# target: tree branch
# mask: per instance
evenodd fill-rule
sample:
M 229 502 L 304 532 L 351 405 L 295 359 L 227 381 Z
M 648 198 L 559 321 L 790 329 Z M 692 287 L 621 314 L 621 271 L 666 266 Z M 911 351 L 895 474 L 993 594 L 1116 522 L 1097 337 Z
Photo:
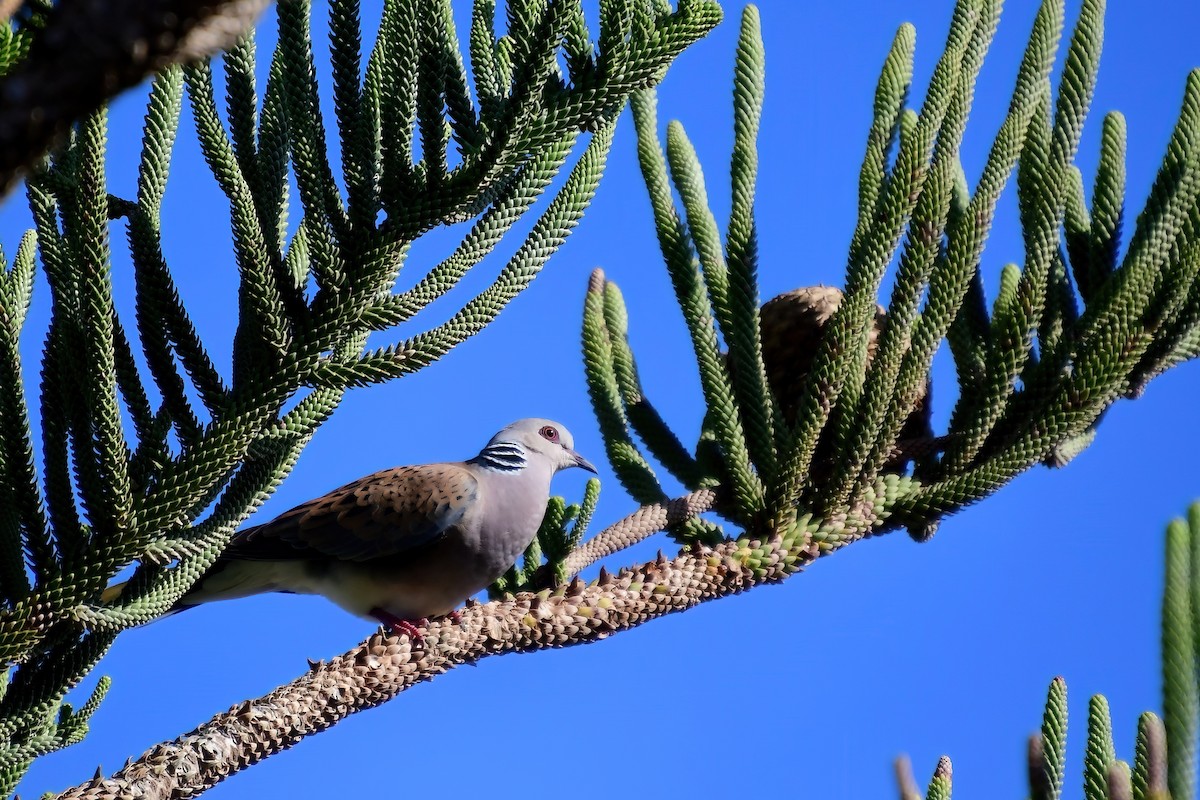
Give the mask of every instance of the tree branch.
M 573 577 L 601 559 L 628 548 L 673 525 L 692 518 L 712 509 L 717 499 L 717 492 L 712 489 L 702 489 L 662 503 L 643 506 L 628 516 L 610 526 L 575 549 L 567 558 L 565 564 L 567 574 Z
M 409 638 L 377 633 L 351 651 L 330 661 L 313 663 L 308 673 L 260 698 L 240 704 L 172 742 L 159 744 L 109 778 L 95 778 L 61 793 L 56 800 L 114 800 L 126 797 L 153 800 L 194 797 L 227 777 L 297 743 L 306 736 L 326 729 L 353 713 L 379 705 L 418 683 L 425 682 L 461 664 L 473 664 L 488 656 L 590 643 L 665 615 L 686 610 L 702 602 L 743 592 L 759 584 L 777 583 L 838 546 L 796 554 L 777 542 L 728 541 L 713 549 L 697 546 L 671 560 L 661 558 L 586 585 L 579 579 L 553 593 L 521 594 L 511 599 L 468 605 L 457 622 L 445 617 L 424 628 L 424 644 L 414 648 Z M 749 545 L 762 557 L 756 570 L 737 556 Z M 855 536 L 832 537 L 846 543 Z
M 109 0 L 100 3 L 87 0 L 62 0 L 55 4 L 46 26 L 35 38 L 29 54 L 12 73 L 0 80 L 0 196 L 7 194 L 18 180 L 69 129 L 70 125 L 100 107 L 103 103 L 168 64 L 185 62 L 227 47 L 251 27 L 269 0 Z

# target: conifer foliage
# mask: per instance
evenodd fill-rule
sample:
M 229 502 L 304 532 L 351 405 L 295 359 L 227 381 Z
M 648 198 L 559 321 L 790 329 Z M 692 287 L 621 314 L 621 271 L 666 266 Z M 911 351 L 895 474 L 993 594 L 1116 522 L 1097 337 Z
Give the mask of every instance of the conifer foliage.
M 1104 117 L 1102 155 L 1087 204 L 1083 176 L 1073 163 L 1096 80 L 1103 35 L 1104 0 L 1085 0 L 1070 37 L 1057 94 L 1049 81 L 1064 26 L 1064 0 L 1041 2 L 1004 119 L 979 177 L 969 183 L 958 158 L 976 79 L 1000 18 L 1000 0 L 958 0 L 945 46 L 919 109 L 909 108 L 916 32 L 902 25 L 882 66 L 859 182 L 858 222 L 850 243 L 844 291 L 801 289 L 759 308 L 754 197 L 757 133 L 764 86 L 764 56 L 756 9 L 744 12 L 735 70 L 731 216 L 723 235 L 708 205 L 703 172 L 681 123 L 669 123 L 664 150 L 659 138 L 653 89 L 638 91 L 632 101 L 641 167 L 650 198 L 661 249 L 692 344 L 707 413 L 698 443 L 689 448 L 667 425 L 644 392 L 627 336 L 630 323 L 618 288 L 597 271 L 589 287 L 583 317 L 584 358 L 592 400 L 614 470 L 629 493 L 643 503 L 660 503 L 666 496 L 650 458 L 691 491 L 717 487 L 716 512 L 738 527 L 738 560 L 764 576 L 781 563 L 789 572 L 861 538 L 904 527 L 918 540 L 931 536 L 941 518 L 990 494 L 1026 469 L 1042 463 L 1060 467 L 1089 444 L 1106 409 L 1119 398 L 1137 396 L 1152 377 L 1200 352 L 1200 69 L 1187 77 L 1181 112 L 1151 194 L 1125 237 L 1125 124 L 1118 112 Z M 1015 171 L 1026 263 L 1004 267 L 997 296 L 986 302 L 981 260 L 999 197 Z M 952 351 L 958 379 L 948 429 L 935 435 L 926 418 L 931 360 L 944 340 Z M 774 341 L 783 322 L 814 342 L 811 352 L 779 359 Z M 710 545 L 721 531 L 694 523 L 675 526 L 676 539 Z M 894 269 L 894 287 L 884 309 L 877 295 L 888 269 Z
M 103 110 L 82 121 L 27 185 L 35 226 L 0 273 L 0 652 L 7 669 L 0 707 L 0 794 L 8 795 L 34 758 L 81 739 L 109 684 L 105 679 L 77 710 L 62 701 L 123 630 L 162 615 L 213 562 L 232 533 L 288 474 L 301 450 L 348 390 L 417 372 L 484 328 L 529 283 L 578 222 L 600 179 L 617 117 L 631 92 L 657 82 L 675 56 L 719 22 L 720 11 L 710 0 L 603 2 L 595 44 L 578 0 L 511 0 L 499 37 L 495 0 L 476 0 L 469 37 L 469 76 L 448 0 L 386 0 L 374 49 L 363 54 L 358 0 L 331 0 L 334 125 L 327 125 L 318 98 L 308 1 L 278 4 L 279 38 L 264 87 L 256 86 L 254 38 L 244 38 L 222 60 L 227 93 L 220 108 L 209 62 L 168 68 L 155 78 L 149 97 L 135 198 L 110 195 L 105 176 L 106 115 Z M 239 322 L 228 372 L 202 341 L 178 293 L 163 252 L 160 210 L 185 95 L 205 158 L 229 205 L 237 273 Z M 580 139 L 588 139 L 561 186 L 493 283 L 442 324 L 409 333 L 409 320 L 456 285 L 530 209 L 568 162 Z M 40 369 L 42 468 L 35 461 L 18 344 L 38 269 L 48 281 L 53 309 Z M 403 292 L 393 291 L 411 242 L 438 226 L 475 220 L 455 251 Z M 123 319 L 113 303 L 110 220 L 124 222 L 136 289 L 136 315 Z M 108 604 L 100 596 L 119 571 L 136 565 L 126 590 Z M 367 352 L 367 335 L 403 327 L 394 345 Z M 21 56 L 20 32 L 6 38 L 5 64 Z M 331 169 L 330 146 L 340 147 L 341 175 Z M 289 198 L 290 177 L 298 188 L 299 204 Z
M 735 69 L 731 215 L 723 231 L 709 207 L 703 172 L 682 124 L 671 122 L 661 143 L 652 85 L 672 57 L 717 21 L 717 9 L 699 0 L 602 1 L 598 49 L 591 46 L 577 0 L 512 0 L 505 37 L 494 38 L 491 0 L 478 0 L 470 40 L 473 99 L 445 3 L 390 0 L 361 81 L 356 4 L 331 4 L 335 105 L 345 191 L 333 176 L 315 87 L 305 5 L 280 5 L 281 41 L 261 103 L 254 92 L 249 41 L 228 55 L 227 138 L 206 65 L 165 72 L 153 90 L 137 201 L 110 198 L 102 187 L 103 116 L 88 120 L 31 187 L 40 256 L 55 298 L 43 372 L 45 476 L 38 489 L 21 398 L 0 393 L 1 520 L 0 650 L 19 666 L 0 708 L 0 724 L 22 732 L 6 757 L 14 778 L 31 757 L 79 735 L 99 697 L 47 724 L 63 695 L 121 629 L 162 613 L 215 557 L 237 524 L 268 494 L 346 390 L 419 370 L 480 329 L 528 282 L 575 223 L 599 178 L 615 115 L 631 95 L 640 161 L 662 253 L 693 349 L 707 416 L 694 446 L 677 437 L 646 396 L 627 336 L 631 326 L 618 288 L 597 271 L 586 292 L 582 344 L 589 391 L 615 474 L 643 508 L 582 544 L 599 488 L 592 483 L 578 506 L 555 500 L 525 560 L 492 589 L 502 599 L 429 624 L 423 645 L 382 633 L 274 691 L 63 795 L 98 800 L 146 788 L 190 796 L 307 736 L 460 664 L 499 654 L 593 642 L 658 617 L 783 578 L 847 544 L 901 527 L 925 540 L 944 516 L 985 497 L 1035 464 L 1061 466 L 1089 444 L 1106 409 L 1200 348 L 1200 70 L 1187 78 L 1181 114 L 1156 181 L 1133 225 L 1125 226 L 1125 124 L 1116 112 L 1104 118 L 1101 165 L 1087 181 L 1073 163 L 1097 76 L 1105 0 L 1086 0 L 1070 35 L 1057 93 L 1050 84 L 1065 23 L 1064 0 L 1042 0 L 1008 106 L 981 174 L 969 181 L 958 158 L 978 74 L 999 22 L 1001 0 L 956 0 L 947 41 L 919 108 L 910 108 L 915 30 L 899 28 L 878 82 L 843 290 L 802 292 L 760 312 L 754 199 L 765 62 L 756 9 L 744 11 Z M 229 199 L 241 285 L 232 375 L 221 376 L 193 330 L 161 258 L 158 204 L 185 84 L 211 168 Z M 1176 682 L 1163 726 L 1147 718 L 1131 771 L 1114 762 L 1102 707 L 1089 737 L 1088 784 L 1117 797 L 1160 797 L 1193 778 L 1164 759 L 1190 762 L 1196 706 L 1191 577 L 1168 590 L 1173 632 L 1163 651 Z M 564 164 L 581 126 L 593 135 L 563 186 L 496 282 L 444 324 L 367 353 L 365 335 L 404 323 L 480 261 Z M 131 335 L 111 309 L 105 215 L 127 220 L 139 289 L 136 331 L 154 386 L 139 383 Z M 1003 267 L 995 298 L 985 298 L 982 256 L 1001 193 L 1015 173 L 1025 263 Z M 1056 798 L 1063 783 L 1065 683 L 1053 683 L 1042 733 L 1030 742 L 1031 794 Z M 404 294 L 390 290 L 410 241 L 439 223 L 479 218 L 459 249 Z M 15 342 L 27 301 L 36 243 L 28 236 L 0 285 L 0 368 L 19 376 Z M 666 527 L 683 547 L 678 554 L 582 581 L 578 571 Z M 954 358 L 957 397 L 946 431 L 929 430 L 930 362 L 944 341 Z M 791 326 L 815 342 L 802 363 L 776 357 L 779 332 Z M 304 215 L 298 232 L 285 243 L 286 172 L 294 173 Z M 137 562 L 131 588 L 109 607 L 98 594 L 117 569 Z M 926 796 L 950 798 L 951 761 L 941 760 Z M 203 761 L 214 736 L 234 743 L 219 765 Z M 669 501 L 655 462 L 690 491 Z M 881 309 L 879 290 L 891 270 L 894 288 Z M 1193 553 L 1196 534 L 1171 552 Z M 921 796 L 909 778 L 901 795 Z
M 1088 703 L 1082 796 L 1070 791 L 1067 796 L 1081 796 L 1086 800 L 1190 800 L 1196 796 L 1197 725 L 1200 720 L 1200 705 L 1197 700 L 1200 654 L 1195 633 L 1200 622 L 1200 502 L 1191 506 L 1186 520 L 1174 520 L 1168 526 L 1165 539 L 1166 564 L 1161 616 L 1162 716 L 1148 710 L 1138 718 L 1131 763 L 1118 757 L 1108 699 L 1103 695 L 1093 695 Z M 1058 800 L 1063 796 L 1068 742 L 1067 685 L 1063 677 L 1055 677 L 1048 688 L 1041 729 L 1030 737 L 1027 752 L 1029 796 L 1033 800 Z M 950 757 L 942 756 L 926 793 L 919 792 L 907 757 L 897 759 L 897 781 L 902 799 L 950 800 L 953 782 Z

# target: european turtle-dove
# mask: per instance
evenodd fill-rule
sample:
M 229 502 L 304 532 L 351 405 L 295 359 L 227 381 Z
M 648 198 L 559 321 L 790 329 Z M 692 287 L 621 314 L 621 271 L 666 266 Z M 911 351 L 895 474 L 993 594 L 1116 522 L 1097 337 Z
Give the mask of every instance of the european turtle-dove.
M 290 510 L 270 522 L 238 532 L 220 558 L 177 605 L 179 611 L 205 602 L 271 592 L 321 594 L 355 615 L 375 619 L 395 629 L 416 634 L 415 621 L 447 613 L 503 575 L 533 540 L 544 514 L 554 473 L 575 466 L 594 472 L 596 468 L 573 449 L 572 434 L 556 422 L 537 418 L 516 421 L 498 432 L 477 456 L 468 461 L 392 468 L 368 475 Z M 105 600 L 119 596 L 120 585 L 107 590 Z

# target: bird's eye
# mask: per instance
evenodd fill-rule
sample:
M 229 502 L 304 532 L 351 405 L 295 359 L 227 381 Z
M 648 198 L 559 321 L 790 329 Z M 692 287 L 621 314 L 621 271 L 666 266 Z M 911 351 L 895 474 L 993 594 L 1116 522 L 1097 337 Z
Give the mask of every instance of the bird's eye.
M 557 429 L 551 426 L 545 426 L 538 431 L 541 436 L 549 441 L 554 442 L 558 441 L 559 435 Z

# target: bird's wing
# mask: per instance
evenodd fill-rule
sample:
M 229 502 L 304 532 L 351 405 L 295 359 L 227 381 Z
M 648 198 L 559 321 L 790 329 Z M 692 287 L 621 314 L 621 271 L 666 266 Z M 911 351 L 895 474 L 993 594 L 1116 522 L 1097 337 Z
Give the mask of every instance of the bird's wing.
M 393 468 L 369 475 L 296 507 L 265 524 L 239 532 L 223 555 L 225 559 L 277 560 L 334 558 L 342 560 L 363 561 L 397 555 L 431 542 L 461 521 L 479 497 L 479 482 L 463 464 L 434 464 Z

